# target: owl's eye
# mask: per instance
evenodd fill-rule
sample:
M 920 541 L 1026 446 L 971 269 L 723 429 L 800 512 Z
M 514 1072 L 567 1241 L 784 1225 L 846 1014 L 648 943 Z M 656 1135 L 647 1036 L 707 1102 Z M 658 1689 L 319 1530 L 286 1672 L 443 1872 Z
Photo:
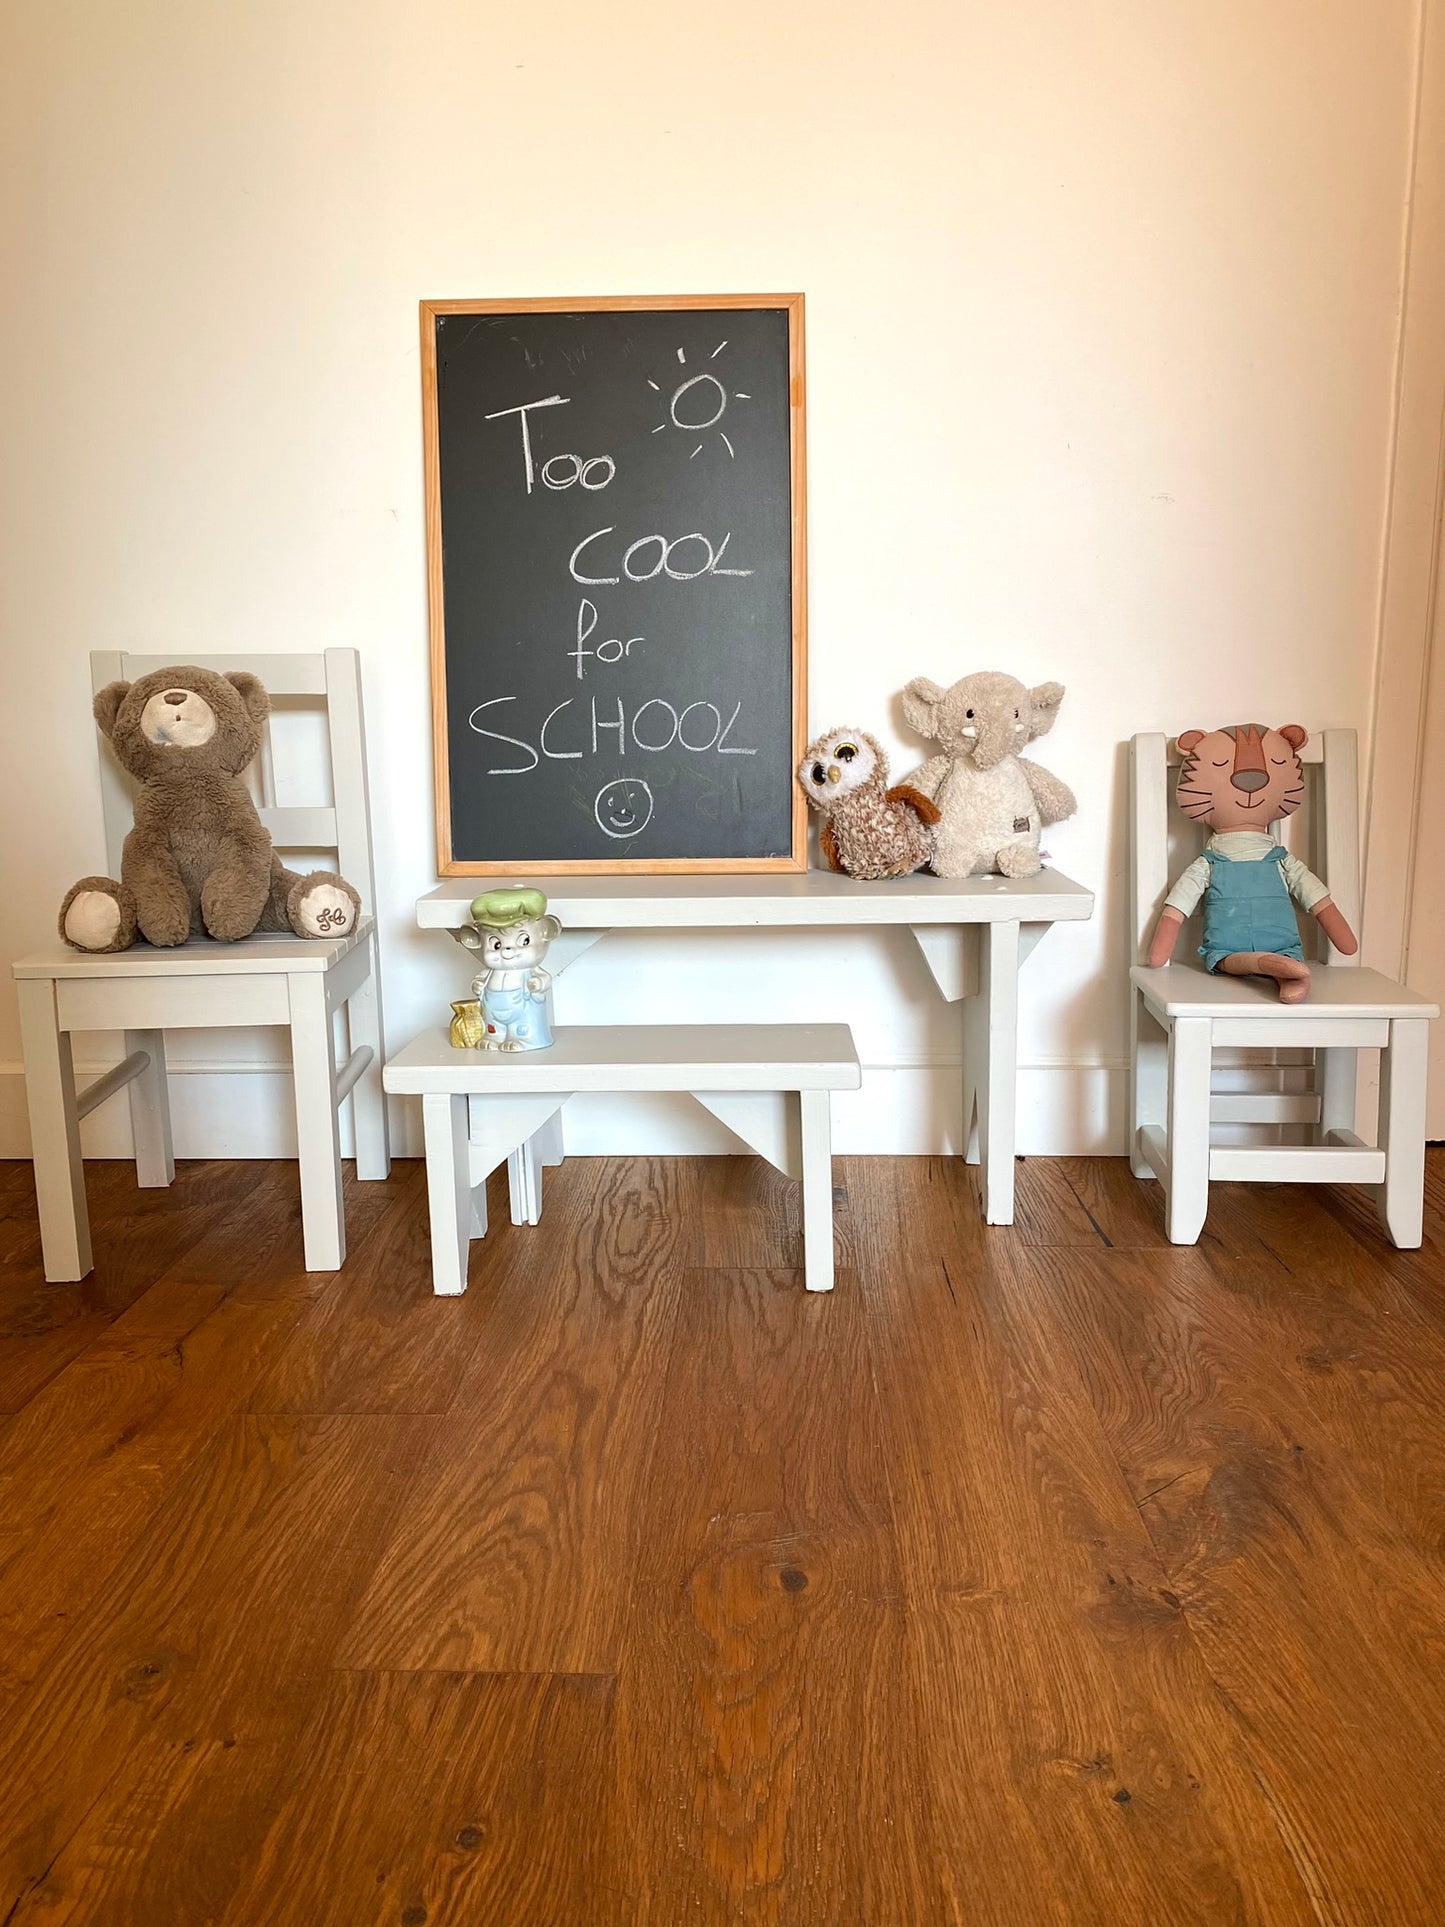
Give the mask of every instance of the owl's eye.
M 851 743 L 838 744 L 835 752 L 837 759 L 845 763 L 854 760 L 857 754 L 857 747 Z

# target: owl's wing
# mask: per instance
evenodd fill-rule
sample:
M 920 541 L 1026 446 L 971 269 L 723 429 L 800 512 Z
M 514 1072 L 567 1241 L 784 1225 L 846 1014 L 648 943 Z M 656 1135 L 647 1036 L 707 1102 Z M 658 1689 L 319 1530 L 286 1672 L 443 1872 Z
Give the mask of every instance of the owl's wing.
M 885 793 L 885 800 L 891 803 L 903 805 L 913 811 L 925 826 L 936 825 L 941 819 L 941 812 L 937 804 L 921 792 L 908 784 L 899 784 L 888 789 Z

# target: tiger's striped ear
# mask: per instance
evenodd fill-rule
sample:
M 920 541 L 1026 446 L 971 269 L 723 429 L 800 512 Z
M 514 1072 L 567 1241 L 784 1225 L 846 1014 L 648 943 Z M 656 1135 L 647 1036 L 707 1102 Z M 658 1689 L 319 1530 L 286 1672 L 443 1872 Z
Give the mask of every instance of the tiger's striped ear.
M 1290 744 L 1297 754 L 1305 745 L 1308 741 L 1308 732 L 1303 726 L 1292 723 L 1280 727 L 1277 733 L 1281 736 Z
M 1190 754 L 1204 738 L 1206 731 L 1193 729 L 1185 732 L 1178 737 L 1177 741 L 1180 752 L 1185 755 Z

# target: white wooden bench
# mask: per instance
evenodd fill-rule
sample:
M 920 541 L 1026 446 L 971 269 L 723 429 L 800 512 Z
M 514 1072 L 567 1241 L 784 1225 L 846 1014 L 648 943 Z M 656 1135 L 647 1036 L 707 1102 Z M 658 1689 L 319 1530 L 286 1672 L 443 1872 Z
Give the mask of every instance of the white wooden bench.
M 514 1213 L 535 1224 L 541 1213 L 537 1142 L 570 1095 L 579 1092 L 686 1092 L 802 1183 L 806 1288 L 826 1292 L 833 1284 L 830 1091 L 860 1087 L 861 1071 L 849 1028 L 842 1024 L 816 1025 L 601 1025 L 564 1028 L 547 1051 L 507 1053 L 457 1049 L 442 1029 L 424 1032 L 384 1065 L 383 1081 L 388 1092 L 421 1095 L 435 1292 L 458 1295 L 466 1288 L 470 1240 L 486 1234 L 485 1179 L 505 1158 L 511 1161 Z

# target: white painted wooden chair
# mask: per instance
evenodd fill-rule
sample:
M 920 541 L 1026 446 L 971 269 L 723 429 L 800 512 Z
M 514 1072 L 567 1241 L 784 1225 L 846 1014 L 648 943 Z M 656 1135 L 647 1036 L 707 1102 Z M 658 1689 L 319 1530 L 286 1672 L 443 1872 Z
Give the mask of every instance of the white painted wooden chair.
M 273 697 L 308 699 L 325 707 L 334 803 L 319 807 L 276 807 L 270 729 L 259 758 L 261 816 L 279 851 L 336 851 L 337 868 L 361 892 L 365 914 L 348 937 L 314 939 L 260 934 L 238 944 L 195 938 L 171 950 L 139 943 L 124 953 L 89 955 L 63 946 L 15 963 L 45 1276 L 54 1281 L 80 1279 L 93 1267 L 79 1133 L 80 1119 L 128 1084 L 138 1183 L 144 1187 L 168 1186 L 174 1175 L 164 1038 L 171 1028 L 285 1025 L 291 1036 L 306 1269 L 339 1269 L 346 1255 L 340 1167 L 339 1107 L 350 1095 L 358 1177 L 383 1180 L 389 1172 L 371 850 L 359 661 L 355 649 L 330 649 L 318 654 L 198 656 L 189 660 L 218 672 L 242 668 L 258 675 Z M 102 745 L 102 789 L 109 874 L 120 877 L 121 844 L 132 822 L 132 787 L 107 744 Z M 87 1088 L 76 1092 L 70 1033 L 116 1029 L 125 1031 L 125 1059 Z M 176 661 L 175 657 L 95 651 L 90 659 L 95 690 L 116 679 L 133 680 Z M 335 1012 L 346 1008 L 347 1056 L 338 1063 Z
M 1199 943 L 1193 918 L 1180 934 L 1176 961 L 1160 969 L 1138 964 L 1131 970 L 1131 1163 L 1136 1176 L 1158 1178 L 1165 1187 L 1167 1236 L 1174 1244 L 1195 1244 L 1204 1226 L 1210 1179 L 1352 1183 L 1371 1187 L 1384 1228 L 1398 1248 L 1417 1248 L 1422 1242 L 1425 1092 L 1428 1024 L 1439 1008 L 1374 970 L 1358 967 L 1334 951 L 1313 917 L 1303 916 L 1306 955 L 1319 963 L 1307 1001 L 1283 1007 L 1272 983 L 1209 973 L 1191 956 Z M 1141 734 L 1131 742 L 1131 927 L 1136 957 L 1145 955 L 1165 894 L 1204 840 L 1173 806 L 1173 774 L 1181 761 L 1176 746 L 1161 734 Z M 1329 885 L 1331 896 L 1357 934 L 1360 902 L 1356 744 L 1354 731 L 1333 729 L 1305 746 L 1306 804 L 1290 821 L 1300 855 Z M 1374 1147 L 1355 1134 L 1357 1052 L 1367 1047 L 1381 1051 L 1379 1128 Z M 1215 1086 L 1220 1054 L 1258 1051 L 1251 1064 L 1231 1065 Z M 1275 1142 L 1240 1142 L 1245 1126 L 1271 1126 Z

